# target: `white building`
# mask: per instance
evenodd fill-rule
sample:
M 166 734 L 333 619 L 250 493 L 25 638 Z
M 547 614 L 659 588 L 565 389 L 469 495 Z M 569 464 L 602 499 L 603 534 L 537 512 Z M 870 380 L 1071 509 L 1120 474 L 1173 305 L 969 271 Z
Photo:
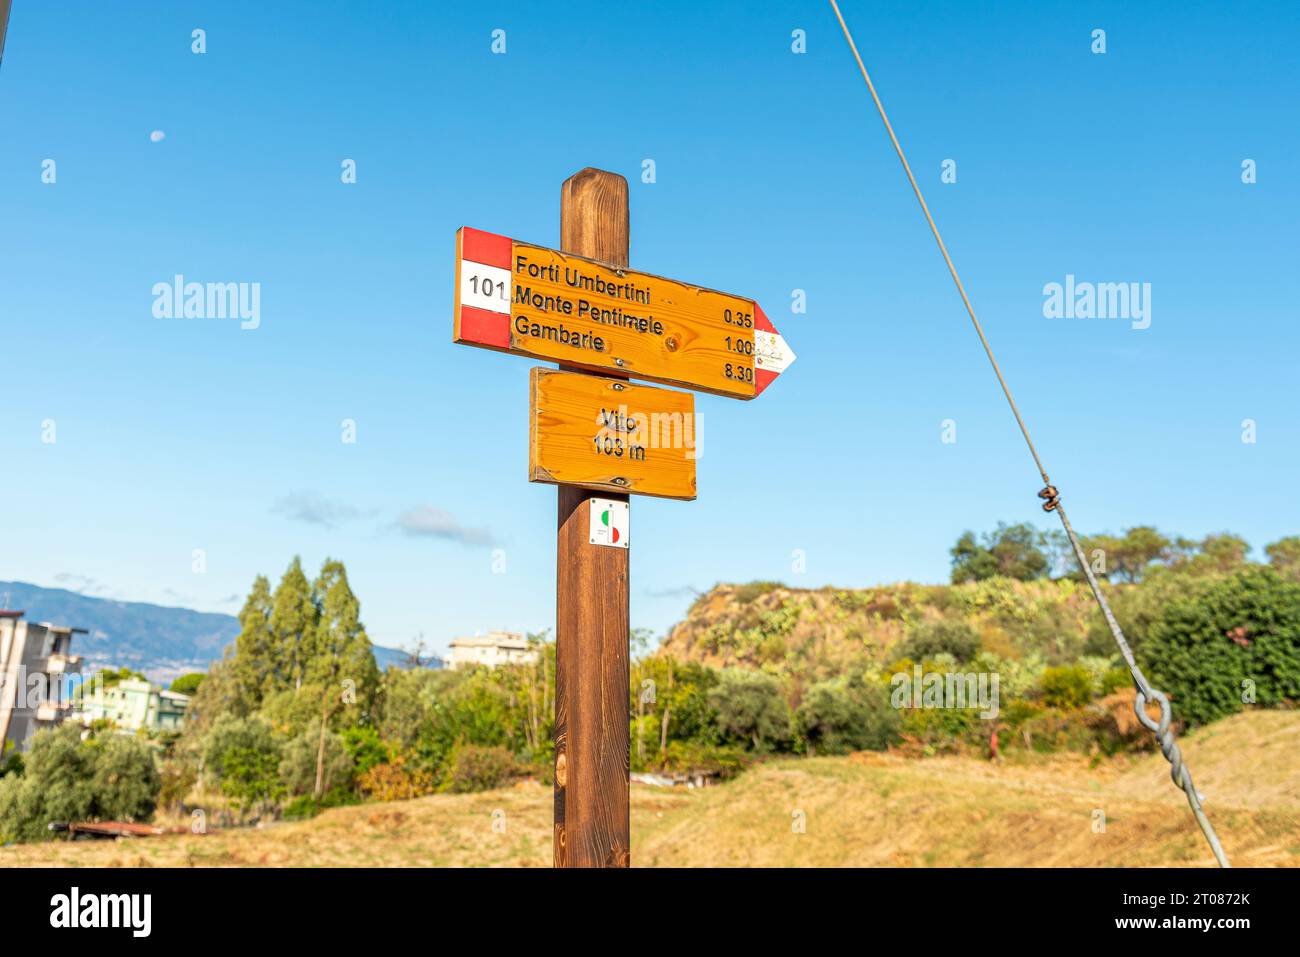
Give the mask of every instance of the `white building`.
M 7 743 L 24 752 L 36 731 L 59 724 L 72 712 L 73 700 L 70 676 L 80 671 L 82 657 L 71 654 L 72 635 L 86 630 L 22 621 L 23 611 L 0 610 L 0 753 Z
M 537 653 L 522 633 L 502 631 L 491 631 L 482 636 L 454 638 L 450 643 L 445 665 L 449 670 L 476 665 L 491 667 L 513 663 L 530 663 L 536 660 Z

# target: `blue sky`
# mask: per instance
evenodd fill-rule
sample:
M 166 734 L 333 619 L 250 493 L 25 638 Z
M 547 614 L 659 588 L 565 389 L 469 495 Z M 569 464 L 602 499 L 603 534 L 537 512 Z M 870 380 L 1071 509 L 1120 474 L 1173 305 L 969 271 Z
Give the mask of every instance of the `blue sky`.
M 632 505 L 632 624 L 662 633 L 713 582 L 765 578 L 808 587 L 947 579 L 949 546 L 964 529 L 1047 519 L 1038 509 L 1036 476 L 827 4 L 751 4 L 83 3 L 15 2 L 0 78 L 0 351 L 4 367 L 0 419 L 0 577 L 86 590 L 88 594 L 234 612 L 257 572 L 277 577 L 295 553 L 313 570 L 327 554 L 345 560 L 373 640 L 395 646 L 420 633 L 437 649 L 455 635 L 493 628 L 538 629 L 553 623 L 555 489 L 526 483 L 528 361 L 451 344 L 454 230 L 466 224 L 546 245 L 558 244 L 559 183 L 584 165 L 616 170 L 630 179 L 633 267 L 757 298 L 798 354 L 798 362 L 754 403 L 700 395 L 707 439 L 694 503 L 638 499 Z M 1291 4 L 846 3 L 844 12 L 1053 477 L 1080 531 L 1116 530 L 1142 522 L 1191 536 L 1230 528 L 1261 546 L 1300 529 L 1293 487 L 1300 459 L 1296 244 L 1300 21 Z M 153 318 L 151 288 L 179 273 L 192 280 L 261 283 L 261 326 Z M 1043 287 L 1070 274 L 1082 281 L 1151 283 L 1151 324 L 1043 317 Z M 398 516 L 421 507 L 440 513 L 431 536 L 405 533 Z M 806 290 L 807 314 L 791 315 L 791 290 Z M 192 29 L 206 29 L 207 53 L 191 53 Z M 357 183 L 340 183 L 342 160 L 356 160 Z M 1258 183 L 1241 183 L 1242 160 L 1256 160 Z M 957 183 L 939 182 L 944 159 L 957 161 Z M 806 30 L 807 53 L 791 52 L 792 30 Z M 956 420 L 957 443 L 941 442 L 942 420 Z M 356 444 L 340 441 L 343 419 L 357 422 Z M 43 160 L 56 160 L 57 183 L 41 183 Z M 1091 53 L 1093 29 L 1106 30 L 1106 53 Z M 504 56 L 489 49 L 496 28 L 507 31 Z M 506 573 L 492 573 L 492 548 L 504 549 Z M 640 182 L 645 158 L 656 161 L 656 183 Z M 1245 418 L 1256 420 L 1258 441 L 1241 442 Z M 206 572 L 192 571 L 193 549 L 205 550 Z

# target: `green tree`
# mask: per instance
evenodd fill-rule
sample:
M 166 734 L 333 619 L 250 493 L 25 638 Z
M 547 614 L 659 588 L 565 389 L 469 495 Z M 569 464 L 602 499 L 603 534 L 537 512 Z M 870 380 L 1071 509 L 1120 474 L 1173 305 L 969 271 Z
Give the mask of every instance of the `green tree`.
M 156 806 L 162 782 L 152 751 L 146 743 L 136 738 L 110 733 L 91 737 L 86 744 L 91 750 L 90 766 L 94 769 L 91 784 L 94 803 L 91 813 L 96 819 L 120 821 L 143 821 L 151 818 Z
M 1049 571 L 1048 541 L 1045 535 L 1026 523 L 1011 525 L 1000 523 L 992 533 L 985 533 L 978 542 L 973 532 L 965 532 L 951 550 L 953 583 L 977 581 L 999 576 L 1023 580 L 1030 580 L 1043 577 Z
M 319 801 L 327 787 L 325 771 L 330 720 L 342 709 L 348 707 L 367 715 L 379 677 L 370 642 L 360 621 L 360 605 L 350 587 L 343 563 L 326 558 L 312 591 L 317 611 L 316 631 L 310 646 L 305 671 L 307 680 L 315 687 L 320 687 L 321 708 L 314 797 Z
M 1085 537 L 1081 544 L 1091 563 L 1100 552 L 1101 563 L 1093 568 L 1102 576 L 1114 581 L 1132 583 L 1140 581 L 1154 562 L 1171 560 L 1175 543 L 1152 526 L 1136 526 L 1126 530 L 1122 536 L 1100 535 Z
M 236 801 L 245 813 L 255 806 L 275 800 L 283 793 L 278 771 L 283 752 L 270 725 L 258 717 L 241 718 L 228 714 L 217 717 L 203 740 L 202 757 L 204 774 L 218 784 L 222 793 Z
M 389 668 L 382 674 L 378 696 L 377 722 L 380 735 L 401 749 L 411 749 L 420 738 L 429 734 L 437 700 L 453 686 L 466 678 L 467 672 L 416 668 L 410 669 Z
M 724 670 L 717 685 L 709 691 L 709 704 L 717 716 L 717 726 L 725 740 L 741 742 L 760 752 L 778 749 L 788 744 L 790 737 L 790 717 L 789 708 L 778 681 L 770 675 L 738 668 Z
M 23 775 L 6 775 L 0 782 L 0 840 L 11 839 L 33 841 L 51 838 L 48 826 L 51 822 L 117 821 L 147 821 L 153 814 L 161 783 L 150 748 L 142 741 L 110 733 L 82 739 L 82 726 L 67 723 L 37 733 L 27 754 Z
M 1271 565 L 1281 576 L 1300 582 L 1300 536 L 1288 536 L 1266 546 L 1265 552 Z
M 1250 549 L 1249 543 L 1235 534 L 1225 532 L 1208 535 L 1199 542 L 1192 543 L 1184 539 L 1179 541 L 1175 550 L 1175 567 L 1180 571 L 1194 575 L 1222 575 L 1238 571 L 1246 562 L 1246 556 Z
M 883 750 L 898 739 L 899 717 L 897 710 L 891 707 L 886 689 L 857 678 L 839 677 L 813 686 L 808 690 L 795 714 L 796 732 L 804 739 L 809 754 L 842 754 L 857 750 Z
M 275 688 L 278 665 L 277 653 L 270 626 L 272 601 L 269 582 L 265 576 L 258 575 L 239 615 L 240 632 L 236 640 L 231 674 L 234 690 L 246 710 L 253 710 L 260 706 L 266 694 Z
M 515 720 L 516 704 L 491 669 L 477 668 L 469 672 L 434 701 L 427 728 L 417 743 L 416 751 L 428 768 L 434 770 L 446 767 L 452 752 L 458 744 L 505 747 L 513 752 L 523 740 L 519 723 Z
M 193 697 L 196 693 L 199 687 L 207 676 L 205 673 L 188 673 L 175 678 L 170 687 L 171 691 Z
M 1243 709 L 1250 700 L 1262 707 L 1275 707 L 1300 698 L 1300 584 L 1286 580 L 1269 566 L 1251 566 L 1218 581 L 1194 595 L 1173 600 L 1150 629 L 1142 654 L 1153 683 L 1170 695 L 1177 716 L 1191 725 L 1207 723 Z
M 298 691 L 305 680 L 318 632 L 319 611 L 313 599 L 312 588 L 302 569 L 300 560 L 296 555 L 272 595 L 271 609 L 268 621 L 270 647 L 272 656 L 270 682 L 272 689 Z

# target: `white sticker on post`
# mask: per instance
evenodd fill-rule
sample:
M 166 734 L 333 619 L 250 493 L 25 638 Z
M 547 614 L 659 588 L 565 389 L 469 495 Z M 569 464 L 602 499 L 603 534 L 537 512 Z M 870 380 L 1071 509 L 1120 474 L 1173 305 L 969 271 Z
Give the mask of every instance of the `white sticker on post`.
M 630 530 L 630 516 L 629 503 L 593 497 L 590 501 L 590 544 L 622 548 L 629 548 Z

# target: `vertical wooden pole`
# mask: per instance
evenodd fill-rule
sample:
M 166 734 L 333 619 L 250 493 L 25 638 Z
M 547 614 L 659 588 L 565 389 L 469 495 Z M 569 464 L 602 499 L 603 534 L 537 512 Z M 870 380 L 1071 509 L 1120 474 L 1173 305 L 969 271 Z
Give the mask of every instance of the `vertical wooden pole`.
M 630 846 L 629 787 L 629 550 L 590 544 L 590 503 L 593 496 L 625 501 L 628 497 L 561 485 L 558 490 L 555 760 L 554 866 L 559 867 L 628 867 Z M 629 261 L 628 185 L 623 176 L 587 167 L 563 183 L 561 210 L 561 250 L 626 268 Z

